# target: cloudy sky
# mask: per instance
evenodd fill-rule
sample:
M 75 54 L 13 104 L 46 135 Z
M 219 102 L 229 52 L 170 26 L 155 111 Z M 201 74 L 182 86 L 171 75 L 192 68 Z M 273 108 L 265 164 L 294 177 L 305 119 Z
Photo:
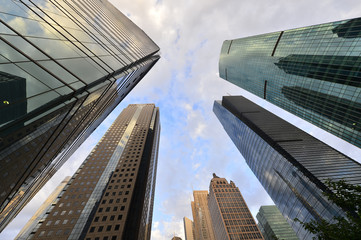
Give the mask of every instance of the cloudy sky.
M 155 103 L 160 109 L 162 127 L 152 233 L 152 240 L 170 240 L 174 233 L 184 239 L 182 218 L 186 216 L 191 218 L 191 208 L 192 190 L 208 190 L 210 180 L 214 171 L 219 176 L 235 181 L 255 217 L 260 205 L 272 204 L 272 201 L 254 176 L 212 112 L 213 101 L 225 95 L 243 95 L 275 113 L 353 158 L 361 156 L 360 150 L 275 107 L 219 78 L 218 73 L 218 61 L 221 45 L 224 40 L 345 19 L 361 16 L 361 1 L 357 0 L 251 0 L 184 0 L 180 1 L 166 0 L 110 0 L 113 4 L 146 32 L 161 47 L 161 59 L 149 73 L 60 170 L 23 210 L 18 216 L 0 235 L 0 239 L 13 239 L 39 206 L 65 176 L 72 175 L 123 108 L 132 103 Z

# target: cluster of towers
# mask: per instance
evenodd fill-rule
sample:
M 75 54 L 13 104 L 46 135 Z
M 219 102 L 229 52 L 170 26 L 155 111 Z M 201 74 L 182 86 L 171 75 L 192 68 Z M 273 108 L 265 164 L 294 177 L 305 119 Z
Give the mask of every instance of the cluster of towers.
M 1 232 L 94 130 L 140 81 L 159 59 L 159 47 L 139 28 L 106 0 L 87 1 L 51 1 L 34 3 L 30 1 L 10 1 L 2 12 L 0 40 L 1 49 L 0 64 L 0 230 Z M 223 42 L 219 65 L 220 77 L 250 92 L 356 146 L 361 148 L 361 39 L 361 19 L 353 19 L 238 39 Z M 17 239 L 80 239 L 93 240 L 150 239 L 160 133 L 160 110 L 153 104 L 130 104 L 118 117 L 72 177 L 66 178 L 18 235 Z M 252 170 L 299 238 L 308 239 L 313 237 L 295 218 L 303 222 L 324 220 L 332 222 L 334 217 L 345 217 L 345 210 L 331 202 L 322 193 L 329 190 L 325 180 L 343 180 L 356 185 L 361 185 L 361 167 L 359 163 L 242 96 L 225 96 L 222 100 L 214 102 L 213 110 L 226 131 Z M 262 223 L 269 208 L 261 208 L 258 227 L 234 182 L 214 176 L 211 181 L 209 191 L 195 191 L 192 204 L 193 222 L 185 217 L 186 239 L 262 239 L 268 227 Z M 14 20 L 20 17 L 27 27 L 19 26 Z

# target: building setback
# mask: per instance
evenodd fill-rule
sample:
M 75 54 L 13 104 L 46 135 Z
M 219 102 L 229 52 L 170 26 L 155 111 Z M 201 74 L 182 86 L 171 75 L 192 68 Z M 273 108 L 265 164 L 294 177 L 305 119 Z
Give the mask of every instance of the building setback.
M 276 206 L 272 205 L 273 206 L 261 206 L 258 213 L 256 217 L 258 221 L 258 225 L 261 232 L 265 240 L 273 240 L 276 238 L 282 240 L 299 240 L 295 233 Z
M 220 77 L 274 104 L 356 146 L 361 147 L 361 21 L 361 17 L 356 19 L 346 20 L 260 35 L 237 39 L 224 41 L 221 52 L 219 64 Z
M 130 239 L 150 239 L 154 197 L 158 149 L 160 132 L 159 109 L 152 104 L 130 104 L 118 117 L 76 172 L 66 186 L 35 228 L 31 232 L 27 239 L 84 239 L 89 240 L 106 239 L 111 240 Z
M 80 145 L 156 63 L 159 58 L 156 54 L 159 50 L 158 46 L 139 28 L 106 0 L 94 0 L 92 1 L 9 1 L 2 7 L 0 42 L 2 53 L 0 64 L 0 217 L 0 232 L 9 223 Z
M 184 224 L 185 240 L 195 240 L 194 223 L 193 221 L 186 217 L 184 217 L 183 220 Z
M 213 110 L 229 136 L 243 156 L 249 166 L 300 239 L 312 239 L 312 235 L 305 230 L 299 223 L 293 220 L 297 218 L 304 223 L 312 219 L 331 221 L 336 216 L 345 216 L 344 211 L 328 200 L 322 193 L 329 190 L 325 184 L 326 179 L 338 180 L 343 179 L 352 184 L 361 184 L 361 165 L 327 145 L 250 101 L 240 96 L 224 96 L 222 102 L 215 101 Z
M 195 239 L 198 240 L 215 240 L 214 231 L 213 232 L 212 222 L 208 206 L 208 191 L 201 191 L 197 190 L 199 191 L 193 191 L 193 193 L 194 201 L 191 202 L 192 212 L 194 224 Z
M 220 178 L 214 174 L 211 180 L 209 193 L 208 204 L 212 221 L 212 224 L 215 235 L 215 239 L 231 240 L 232 239 L 257 239 L 262 240 L 263 238 L 253 218 L 251 213 L 238 188 L 232 181 L 228 182 L 225 178 Z

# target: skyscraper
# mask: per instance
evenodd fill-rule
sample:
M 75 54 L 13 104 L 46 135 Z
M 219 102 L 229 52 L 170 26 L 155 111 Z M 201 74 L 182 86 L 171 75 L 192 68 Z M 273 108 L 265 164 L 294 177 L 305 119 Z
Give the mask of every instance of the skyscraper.
M 317 25 L 244 38 L 224 41 L 221 52 L 219 67 L 220 77 L 278 106 L 356 146 L 361 147 L 361 118 L 360 114 L 361 106 L 361 18 L 353 19 Z
M 110 240 L 131 239 L 150 239 L 157 164 L 158 148 L 160 132 L 159 111 L 153 104 L 131 104 L 122 112 L 76 172 L 66 186 L 35 228 L 31 232 L 27 239 L 47 239 L 55 237 L 59 239 L 106 239 Z
M 220 178 L 214 174 L 214 176 L 211 181 L 210 186 L 208 204 L 212 221 L 212 223 L 215 235 L 215 239 L 256 239 L 262 240 L 263 238 L 254 220 L 250 211 L 239 190 L 232 181 L 228 182 L 225 178 Z
M 276 206 L 272 205 L 273 206 L 261 206 L 257 215 L 259 229 L 260 229 L 265 240 L 272 240 L 276 239 L 285 240 L 298 240 L 298 238 L 293 230 L 285 219 L 280 212 Z
M 0 225 L 0 231 L 5 227 L 68 158 L 154 65 L 159 58 L 156 54 L 159 48 L 143 31 L 105 0 L 86 1 L 9 1 L 3 4 L 0 22 L 0 44 L 2 51 L 0 66 Z
M 195 240 L 194 223 L 193 221 L 186 217 L 184 217 L 183 220 L 184 224 L 185 240 Z
M 46 212 L 50 207 L 56 200 L 58 196 L 63 189 L 71 178 L 70 176 L 67 176 L 55 189 L 51 194 L 39 208 L 15 238 L 15 239 L 20 240 L 25 240 L 31 233 L 32 229 L 37 225 L 39 221 L 41 221 Z
M 228 134 L 245 159 L 247 163 L 300 239 L 308 239 L 312 237 L 299 223 L 294 221 L 295 217 L 306 223 L 311 219 L 331 221 L 334 216 L 345 216 L 344 211 L 328 200 L 322 193 L 329 190 L 325 184 L 326 179 L 338 180 L 344 179 L 352 184 L 361 184 L 361 165 L 327 145 L 250 101 L 240 96 L 225 96 L 222 101 L 215 101 L 213 110 Z
M 208 206 L 208 191 L 193 191 L 193 193 L 194 201 L 191 202 L 192 212 L 194 224 L 195 239 L 200 240 L 215 240 L 214 231 L 213 232 L 212 222 Z

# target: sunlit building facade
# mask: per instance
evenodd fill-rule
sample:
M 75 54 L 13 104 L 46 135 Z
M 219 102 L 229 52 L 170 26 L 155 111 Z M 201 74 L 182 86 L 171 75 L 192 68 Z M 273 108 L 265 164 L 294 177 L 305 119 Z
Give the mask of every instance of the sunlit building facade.
M 361 22 L 361 18 L 357 18 L 277 32 L 237 39 L 224 41 L 219 62 L 219 71 L 220 77 L 278 106 L 356 146 L 361 147 Z
M 76 172 L 38 223 L 24 239 L 78 239 L 93 240 L 98 239 L 119 240 L 134 239 L 150 240 L 155 188 L 160 129 L 159 109 L 153 104 L 130 104 L 118 117 Z
M 233 181 L 228 182 L 225 178 L 220 178 L 214 174 L 214 176 L 211 180 L 209 190 L 208 207 L 209 207 L 215 239 L 231 240 L 242 239 L 248 239 L 263 240 L 262 235 L 257 226 L 249 209 L 238 188 Z
M 300 239 L 312 239 L 312 235 L 305 230 L 299 223 L 293 220 L 297 218 L 304 223 L 312 219 L 331 221 L 336 216 L 345 216 L 344 211 L 328 200 L 322 193 L 329 190 L 325 184 L 326 179 L 339 180 L 343 179 L 352 184 L 361 185 L 361 165 L 327 145 L 252 102 L 240 96 L 225 96 L 222 101 L 215 101 L 213 110 L 228 134 L 246 161 L 249 166 L 283 215 Z
M 196 190 L 198 191 L 193 191 L 193 193 L 194 201 L 191 202 L 192 212 L 194 224 L 195 239 L 198 240 L 214 240 L 216 239 L 214 233 L 212 225 L 212 221 L 209 210 L 208 205 L 208 191 L 200 190 Z
M 0 232 L 6 226 L 80 145 L 156 63 L 159 58 L 156 54 L 159 50 L 158 46 L 139 28 L 106 0 L 82 1 L 10 1 L 0 0 L 1 9 L 0 26 L 0 164 Z
M 46 212 L 51 206 L 51 205 L 57 201 L 57 198 L 60 193 L 64 188 L 68 182 L 71 178 L 70 176 L 67 176 L 55 189 L 44 202 L 30 219 L 18 234 L 15 238 L 17 240 L 25 240 L 31 233 L 32 229 L 34 229 L 39 222 L 40 220 L 41 222 L 43 218 L 46 213 Z
M 195 240 L 194 223 L 193 221 L 186 217 L 183 218 L 184 228 L 185 236 L 185 240 Z
M 258 225 L 261 232 L 265 240 L 273 240 L 277 239 L 284 240 L 299 240 L 295 233 L 276 206 L 272 205 L 273 206 L 261 206 L 258 213 L 256 217 L 258 221 Z

